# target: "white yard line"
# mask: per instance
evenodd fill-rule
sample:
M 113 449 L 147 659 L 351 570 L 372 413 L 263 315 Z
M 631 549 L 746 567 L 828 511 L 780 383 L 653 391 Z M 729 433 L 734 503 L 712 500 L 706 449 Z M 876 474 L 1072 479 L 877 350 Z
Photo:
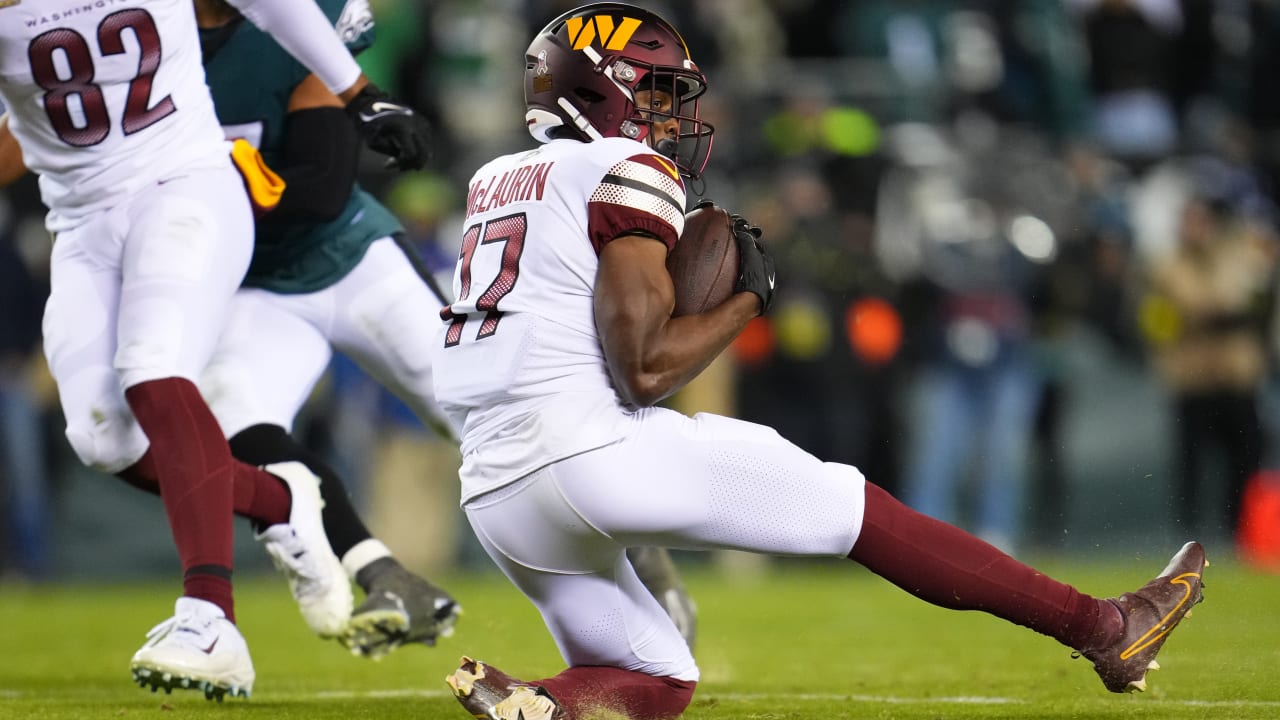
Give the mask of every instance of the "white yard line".
M 728 693 L 705 692 L 699 695 L 699 699 L 712 699 L 734 702 L 769 701 L 834 702 L 847 701 L 884 704 L 1003 705 L 1029 704 L 1028 700 L 996 696 L 910 697 L 836 693 Z M 359 691 L 326 691 L 311 693 L 271 693 L 272 697 L 279 699 L 323 700 L 348 700 L 390 698 L 440 698 L 451 697 L 450 691 L 407 688 Z M 1280 701 L 1250 700 L 1179 700 L 1144 698 L 1137 702 L 1165 706 L 1208 708 L 1227 708 L 1280 707 Z M 20 699 L 34 697 L 37 693 L 11 688 L 0 688 L 0 699 Z
M 762 701 L 849 701 L 888 704 L 931 704 L 987 705 L 1028 704 L 1026 700 L 1006 697 L 990 696 L 911 697 L 834 693 L 727 693 L 705 692 L 698 695 L 701 700 L 712 699 L 737 702 Z M 310 694 L 287 694 L 290 697 L 326 699 L 391 698 L 416 697 L 428 698 L 451 697 L 450 691 L 415 689 L 393 689 L 388 690 L 354 691 L 329 691 Z M 1152 703 L 1164 706 L 1212 707 L 1280 707 L 1280 701 L 1230 700 L 1215 701 L 1201 700 L 1177 700 L 1146 698 L 1138 701 L 1144 703 Z

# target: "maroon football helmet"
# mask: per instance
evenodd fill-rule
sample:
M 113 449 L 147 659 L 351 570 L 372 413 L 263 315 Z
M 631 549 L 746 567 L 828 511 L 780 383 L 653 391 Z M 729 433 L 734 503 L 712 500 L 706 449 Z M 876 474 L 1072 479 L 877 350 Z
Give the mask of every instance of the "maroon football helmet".
M 651 132 L 652 124 L 674 116 L 680 123 L 679 141 L 665 139 L 655 143 L 655 149 L 672 159 L 683 174 L 694 180 L 703 172 L 710 154 L 714 129 L 699 118 L 698 99 L 706 89 L 706 79 L 691 59 L 681 35 L 670 23 L 652 12 L 625 3 L 601 2 L 579 7 L 551 21 L 533 40 L 526 52 L 525 90 L 527 127 L 534 138 L 543 143 L 557 137 L 570 137 L 588 141 L 609 137 L 625 137 L 644 142 Z M 636 91 L 664 91 L 672 96 L 671 115 L 635 106 Z

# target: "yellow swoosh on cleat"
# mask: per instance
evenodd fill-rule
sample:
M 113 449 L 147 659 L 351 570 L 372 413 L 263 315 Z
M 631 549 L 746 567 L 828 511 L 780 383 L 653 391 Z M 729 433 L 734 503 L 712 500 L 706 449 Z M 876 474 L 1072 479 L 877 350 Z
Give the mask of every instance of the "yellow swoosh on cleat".
M 1191 597 L 1193 591 L 1187 578 L 1201 578 L 1200 573 L 1185 573 L 1169 579 L 1169 583 L 1183 586 L 1185 590 L 1183 598 L 1155 625 L 1120 653 L 1120 659 L 1127 660 L 1137 653 L 1149 647 L 1169 633 L 1172 628 L 1169 624 L 1169 620 L 1184 606 Z

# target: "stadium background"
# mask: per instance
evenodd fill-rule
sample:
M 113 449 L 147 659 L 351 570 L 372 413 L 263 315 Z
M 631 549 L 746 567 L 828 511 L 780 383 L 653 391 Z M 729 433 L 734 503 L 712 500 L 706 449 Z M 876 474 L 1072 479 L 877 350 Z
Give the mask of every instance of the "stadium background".
M 1004 539 L 1019 555 L 1163 556 L 1186 533 L 1176 520 L 1170 390 L 1154 362 L 1173 320 L 1154 303 L 1144 278 L 1175 247 L 1181 205 L 1188 196 L 1209 199 L 1273 252 L 1278 108 L 1269 81 L 1279 66 L 1280 5 L 1268 2 L 1193 0 L 857 0 L 700 0 L 696 3 L 640 2 L 674 20 L 712 83 L 703 111 L 718 128 L 705 194 L 762 224 L 780 265 L 778 307 L 677 403 L 688 409 L 712 409 L 766 422 L 823 458 L 855 463 L 886 488 L 901 490 L 928 418 L 926 371 L 948 353 L 990 370 L 1006 345 L 1034 361 L 1026 398 L 1029 433 L 996 426 L 1026 439 L 1020 532 Z M 2 328 L 0 425 L 12 447 L 0 472 L 5 488 L 0 583 L 141 580 L 171 575 L 175 559 L 160 503 L 78 465 L 61 435 L 61 420 L 36 344 L 49 247 L 33 182 L 0 192 Z M 367 156 L 362 181 L 400 215 L 429 264 L 447 276 L 456 251 L 463 187 L 473 168 L 495 154 L 527 146 L 520 93 L 522 51 L 532 31 L 573 3 L 544 0 L 373 0 L 380 39 L 360 60 L 373 79 L 433 117 L 438 133 L 432 172 L 397 176 Z M 298 425 L 342 469 L 373 527 L 411 566 L 426 573 L 489 569 L 457 513 L 454 453 L 345 362 L 337 361 Z M 1231 523 L 1214 514 L 1227 478 L 1222 461 L 1211 466 L 1218 492 L 1203 499 L 1211 548 L 1229 550 Z M 989 300 L 987 325 L 949 334 L 943 321 L 959 297 Z M 1280 431 L 1280 387 L 1271 366 L 1256 386 L 1267 436 Z M 1270 267 L 1257 291 L 1257 339 L 1275 361 Z M 269 567 L 243 526 L 237 560 L 241 574 Z M 680 556 L 682 563 L 753 567 L 738 557 Z M 977 444 L 983 428 L 963 422 L 944 431 Z M 1280 466 L 1270 451 L 1263 467 Z

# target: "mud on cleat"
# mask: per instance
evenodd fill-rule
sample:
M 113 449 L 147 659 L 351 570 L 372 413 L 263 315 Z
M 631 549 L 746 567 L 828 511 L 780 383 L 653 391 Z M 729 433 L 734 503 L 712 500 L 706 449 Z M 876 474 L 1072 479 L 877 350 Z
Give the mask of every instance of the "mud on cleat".
M 255 676 L 247 646 L 236 626 L 226 619 L 221 609 L 211 603 L 194 598 L 182 597 L 176 603 L 174 616 L 153 628 L 148 634 L 148 640 L 133 656 L 130 666 L 133 679 L 141 687 L 150 688 L 154 693 L 163 688 L 168 695 L 174 690 L 202 690 L 207 698 L 221 701 L 224 695 L 250 697 Z
M 439 638 L 451 636 L 462 609 L 447 592 L 403 568 L 396 567 L 381 575 L 370 587 L 369 593 L 365 600 L 352 614 L 342 641 L 355 655 L 378 659 L 406 644 L 417 643 L 434 646 Z
M 447 677 L 446 681 L 454 695 L 467 711 L 475 718 L 493 720 L 562 720 L 564 714 L 551 696 L 542 689 L 514 678 L 488 665 L 465 656 L 461 660 L 460 667 Z
M 1203 600 L 1202 583 L 1203 568 L 1208 565 L 1203 546 L 1196 542 L 1188 542 L 1173 557 L 1165 569 L 1154 579 L 1135 591 L 1107 600 L 1119 609 L 1124 622 L 1121 638 L 1108 647 L 1081 650 L 1080 654 L 1089 659 L 1108 690 L 1112 692 L 1142 692 L 1146 690 L 1147 671 L 1160 668 L 1155 658 L 1169 635 L 1184 617 L 1190 616 L 1192 607 Z

